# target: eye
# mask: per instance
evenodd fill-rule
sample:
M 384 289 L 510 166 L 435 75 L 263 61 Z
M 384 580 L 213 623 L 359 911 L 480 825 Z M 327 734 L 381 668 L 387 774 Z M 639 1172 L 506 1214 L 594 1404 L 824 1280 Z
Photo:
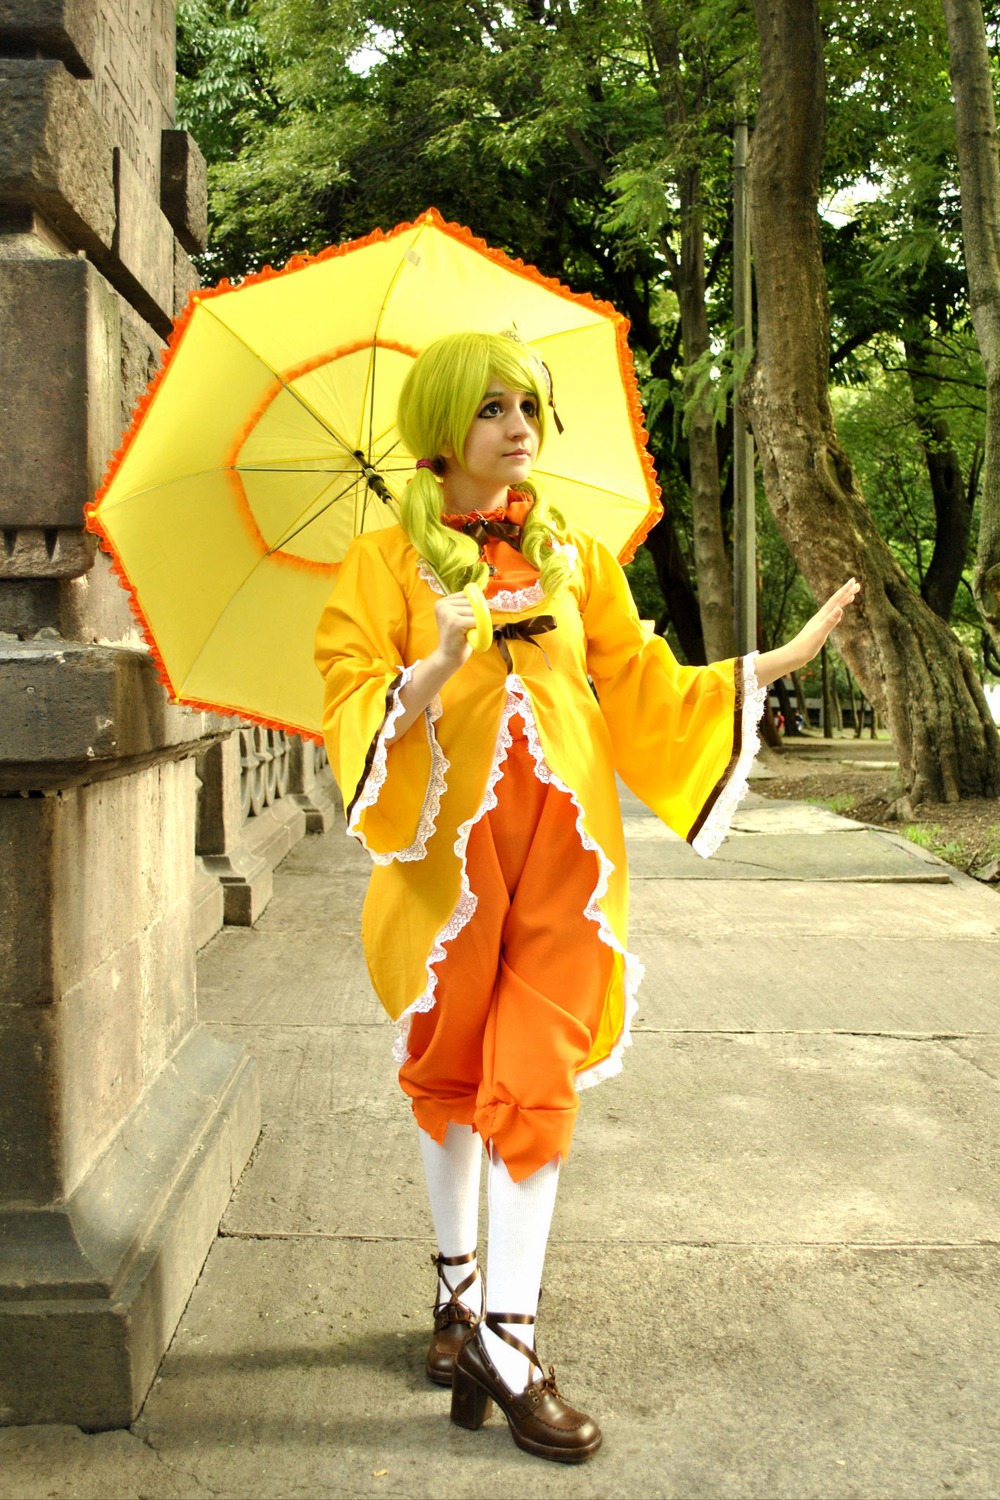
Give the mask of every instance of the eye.
M 521 410 L 530 418 L 535 418 L 538 414 L 538 404 L 533 398 L 529 398 L 521 403 Z
M 501 410 L 500 402 L 496 400 L 491 400 L 484 405 L 479 414 L 480 417 L 488 417 L 497 415 Z

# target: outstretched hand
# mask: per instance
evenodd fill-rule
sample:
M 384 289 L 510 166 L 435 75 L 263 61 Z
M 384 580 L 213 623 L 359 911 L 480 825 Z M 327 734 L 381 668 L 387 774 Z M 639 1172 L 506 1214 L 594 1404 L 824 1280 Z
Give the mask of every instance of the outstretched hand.
M 833 630 L 841 622 L 845 610 L 853 603 L 860 591 L 860 584 L 852 577 L 822 605 L 791 641 L 776 650 L 762 653 L 756 657 L 754 663 L 758 682 L 763 686 L 800 669 L 817 655 Z

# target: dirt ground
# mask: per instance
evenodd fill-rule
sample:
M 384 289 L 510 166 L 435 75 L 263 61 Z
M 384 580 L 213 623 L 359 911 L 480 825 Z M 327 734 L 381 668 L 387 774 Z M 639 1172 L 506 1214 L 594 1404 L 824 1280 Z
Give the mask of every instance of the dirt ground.
M 848 737 L 834 742 L 811 738 L 788 744 L 783 752 L 764 751 L 762 764 L 774 774 L 774 779 L 753 780 L 753 790 L 767 797 L 818 802 L 858 821 L 887 827 L 907 835 L 966 872 L 990 874 L 1000 884 L 1000 799 L 968 799 L 955 804 L 927 803 L 917 806 L 914 822 L 903 825 L 887 816 L 901 789 L 889 742 L 857 741 Z

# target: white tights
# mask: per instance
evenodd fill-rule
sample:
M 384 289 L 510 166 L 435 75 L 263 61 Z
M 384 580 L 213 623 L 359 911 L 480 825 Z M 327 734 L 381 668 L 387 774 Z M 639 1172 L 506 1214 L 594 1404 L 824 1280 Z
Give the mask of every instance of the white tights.
M 536 1314 L 546 1250 L 559 1178 L 560 1158 L 556 1157 L 523 1181 L 514 1183 L 501 1159 L 491 1151 L 488 1176 L 489 1240 L 487 1282 L 487 1310 L 532 1315 Z M 441 1255 L 463 1255 L 476 1248 L 481 1150 L 479 1138 L 471 1127 L 450 1124 L 441 1146 L 420 1128 L 419 1134 L 436 1237 Z M 484 1327 L 480 1333 L 484 1348 L 507 1386 L 519 1392 L 538 1374 L 527 1359 Z M 481 1283 L 478 1279 L 461 1299 L 474 1312 L 481 1311 Z M 531 1347 L 534 1343 L 533 1325 L 505 1325 L 510 1333 Z M 454 1285 L 474 1268 L 472 1264 L 448 1269 Z M 450 1288 L 442 1294 L 438 1300 L 447 1300 Z

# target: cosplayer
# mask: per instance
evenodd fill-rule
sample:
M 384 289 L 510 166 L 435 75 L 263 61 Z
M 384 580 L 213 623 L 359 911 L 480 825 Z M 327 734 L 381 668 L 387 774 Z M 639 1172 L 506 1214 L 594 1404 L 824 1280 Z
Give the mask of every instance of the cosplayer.
M 352 833 L 375 862 L 361 921 L 373 987 L 399 1027 L 399 1080 L 415 1115 L 437 1242 L 438 1286 L 427 1374 L 452 1390 L 451 1420 L 478 1429 L 496 1401 L 518 1446 L 545 1459 L 587 1460 L 602 1442 L 598 1424 L 566 1403 L 535 1352 L 533 1327 L 560 1168 L 569 1153 L 580 1091 L 620 1070 L 642 968 L 627 950 L 627 870 L 614 772 L 667 824 L 705 855 L 717 847 L 747 782 L 766 683 L 811 660 L 858 590 L 852 579 L 787 647 L 702 668 L 679 666 L 665 642 L 643 629 L 616 558 L 596 538 L 571 530 L 529 478 L 550 421 L 548 372 L 516 338 L 472 333 L 442 338 L 415 360 L 399 398 L 398 427 L 408 451 L 421 457 L 402 504 L 401 523 L 353 542 L 318 628 L 316 661 L 325 680 L 324 733 Z M 488 1161 L 488 1262 L 485 1286 L 476 1261 L 479 1178 L 484 1144 Z M 463 588 L 478 583 L 493 615 L 485 652 L 469 647 L 477 616 Z

